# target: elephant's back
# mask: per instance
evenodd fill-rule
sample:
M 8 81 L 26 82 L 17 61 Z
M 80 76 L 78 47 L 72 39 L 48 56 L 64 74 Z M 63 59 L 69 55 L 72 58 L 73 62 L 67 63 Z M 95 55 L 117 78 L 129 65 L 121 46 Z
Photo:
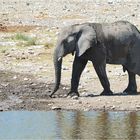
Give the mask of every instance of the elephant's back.
M 119 22 L 115 22 L 110 24 L 102 24 L 102 28 L 104 35 L 104 37 L 106 41 L 110 40 L 114 41 L 113 40 L 118 42 L 118 40 L 121 44 L 121 42 L 124 43 L 126 41 L 127 42 L 132 39 L 130 38 L 133 37 L 135 32 L 134 33 L 133 25 L 131 23 L 123 21 L 117 21 Z

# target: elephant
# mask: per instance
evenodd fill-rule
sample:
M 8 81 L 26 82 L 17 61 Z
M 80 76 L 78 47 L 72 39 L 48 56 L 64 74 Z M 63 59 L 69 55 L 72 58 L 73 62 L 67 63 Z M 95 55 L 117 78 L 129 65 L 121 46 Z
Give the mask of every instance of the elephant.
M 71 86 L 70 92 L 67 94 L 70 96 L 79 96 L 78 87 L 81 74 L 85 67 L 88 61 L 91 61 L 100 81 L 103 88 L 103 92 L 99 95 L 112 95 L 113 93 L 110 88 L 110 84 L 106 72 L 106 64 L 114 64 L 123 66 L 123 72 L 127 71 L 128 75 L 128 87 L 122 92 L 126 92 L 128 94 L 137 94 L 136 74 L 140 76 L 140 33 L 138 29 L 134 25 L 127 21 L 117 21 L 112 23 L 91 23 L 89 22 L 80 24 L 76 24 L 68 26 L 63 28 L 59 35 L 54 52 L 54 57 L 53 57 L 55 73 L 55 83 L 54 88 L 50 96 L 51 97 L 59 88 L 61 80 L 61 75 L 62 59 L 68 54 L 72 53 L 75 57 L 73 63 L 72 71 Z

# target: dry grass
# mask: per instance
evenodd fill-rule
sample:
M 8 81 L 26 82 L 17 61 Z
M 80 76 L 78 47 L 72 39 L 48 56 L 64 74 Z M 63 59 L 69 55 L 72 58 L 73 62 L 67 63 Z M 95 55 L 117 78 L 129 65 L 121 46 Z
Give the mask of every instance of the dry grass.
M 20 25 L 16 26 L 7 26 L 0 24 L 0 32 L 29 32 L 29 31 L 34 29 L 39 26 L 30 26 L 24 25 L 26 26 L 21 25 L 20 27 Z
M 86 17 L 79 15 L 65 15 L 60 18 L 62 19 L 85 19 Z

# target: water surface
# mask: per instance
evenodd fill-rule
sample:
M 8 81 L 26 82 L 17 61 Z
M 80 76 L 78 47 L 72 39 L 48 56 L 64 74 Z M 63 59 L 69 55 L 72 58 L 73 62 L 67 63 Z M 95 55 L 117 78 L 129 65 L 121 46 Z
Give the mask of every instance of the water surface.
M 11 139 L 18 140 L 27 139 L 25 140 L 32 139 L 67 139 L 94 139 L 98 140 L 109 139 L 124 139 L 131 140 L 140 139 L 140 112 L 98 112 L 92 111 L 88 112 L 76 111 L 56 111 L 40 112 L 16 111 L 14 112 L 4 112 L 0 113 L 0 139 Z

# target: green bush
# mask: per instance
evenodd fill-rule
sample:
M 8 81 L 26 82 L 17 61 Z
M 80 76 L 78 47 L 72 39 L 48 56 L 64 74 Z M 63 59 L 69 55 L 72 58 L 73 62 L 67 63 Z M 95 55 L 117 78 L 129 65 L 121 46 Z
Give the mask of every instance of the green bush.
M 25 41 L 25 45 L 29 46 L 32 45 L 36 45 L 36 38 L 30 37 L 26 35 L 19 33 L 17 33 L 12 39 L 14 40 Z

